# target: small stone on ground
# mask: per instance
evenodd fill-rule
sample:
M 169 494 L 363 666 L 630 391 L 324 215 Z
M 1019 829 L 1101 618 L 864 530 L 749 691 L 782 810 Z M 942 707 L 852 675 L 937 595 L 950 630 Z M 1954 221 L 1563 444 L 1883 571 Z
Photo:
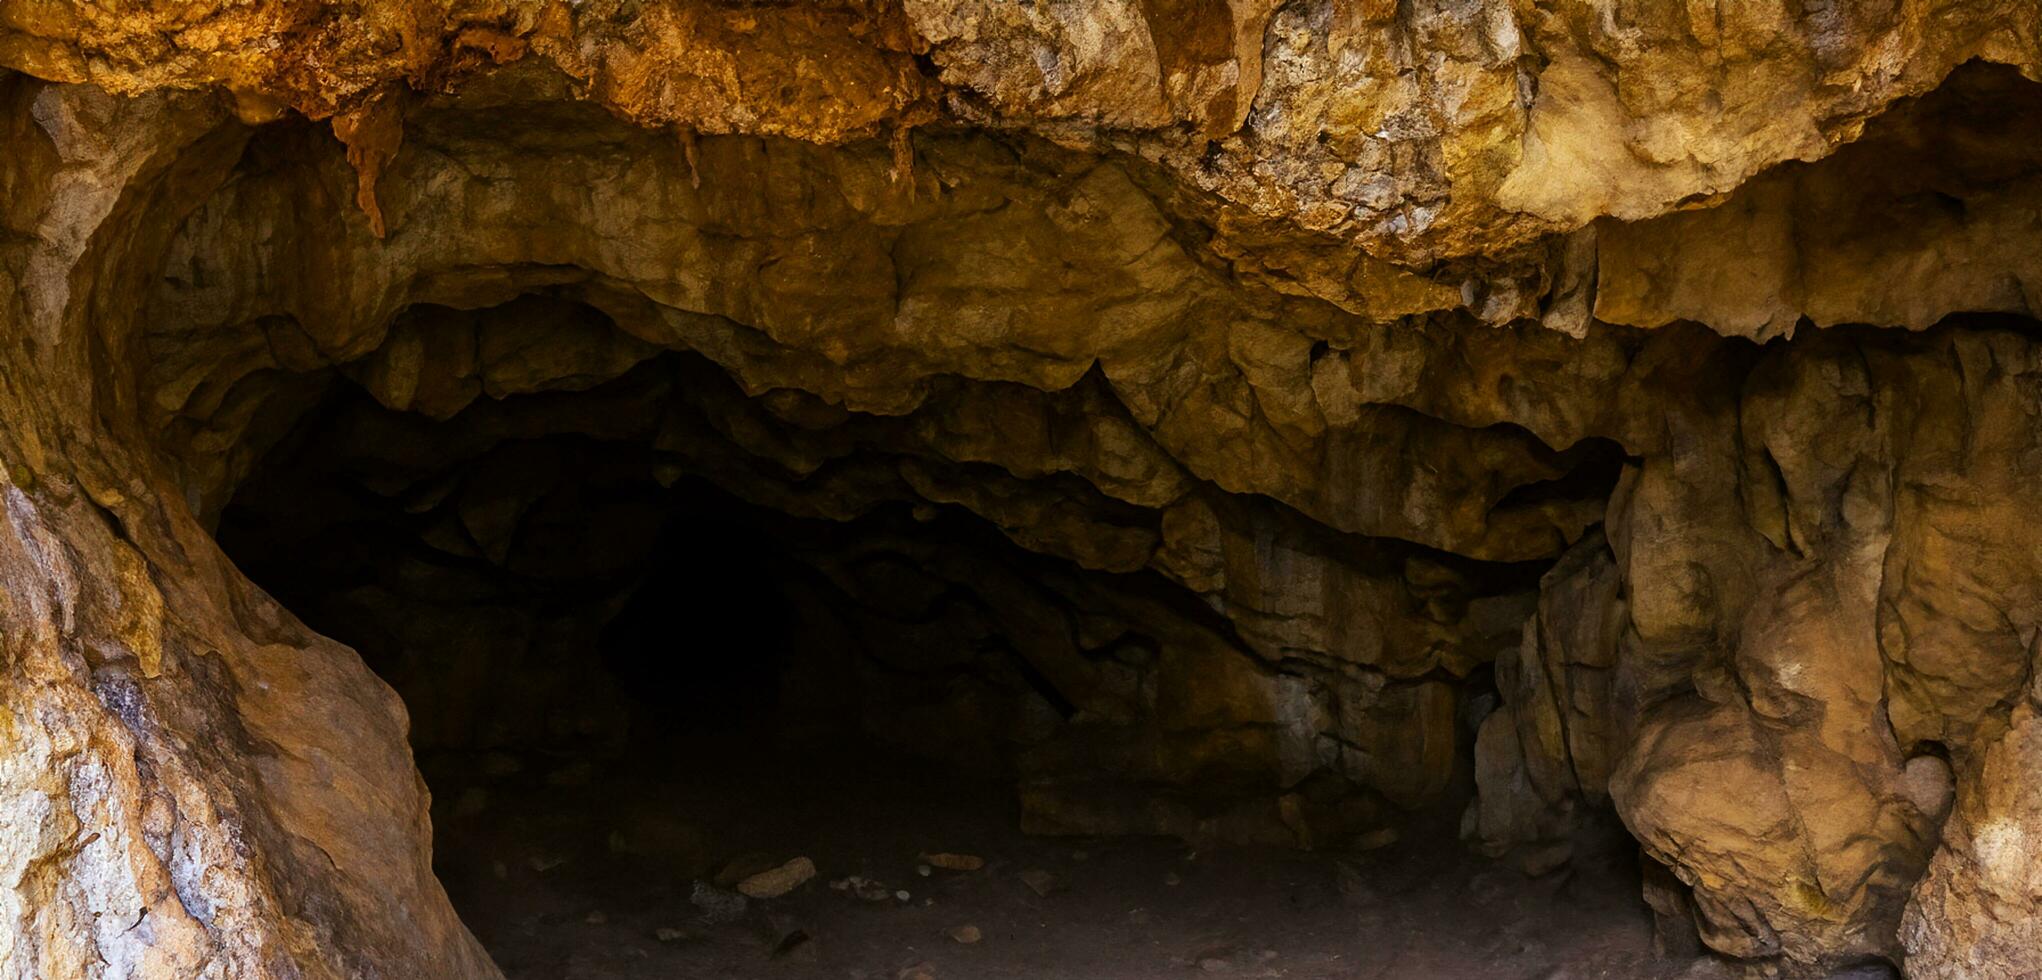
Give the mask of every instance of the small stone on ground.
M 980 856 L 960 853 L 938 852 L 921 854 L 921 861 L 927 865 L 948 870 L 967 872 L 980 870 L 986 861 Z
M 783 896 L 815 876 L 817 870 L 811 859 L 804 856 L 795 858 L 778 867 L 763 871 L 746 878 L 737 885 L 737 891 L 748 897 L 758 899 L 769 899 Z

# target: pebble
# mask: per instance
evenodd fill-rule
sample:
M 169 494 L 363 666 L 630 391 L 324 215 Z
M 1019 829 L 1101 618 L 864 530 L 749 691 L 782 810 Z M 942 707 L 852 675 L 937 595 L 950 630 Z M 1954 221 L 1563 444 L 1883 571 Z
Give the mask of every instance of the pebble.
M 1163 883 L 1167 886 L 1176 886 L 1182 884 L 1182 879 L 1180 875 L 1174 872 L 1168 872 L 1163 879 Z
M 911 898 L 911 894 L 905 890 L 899 890 L 894 893 L 894 897 L 901 902 L 908 902 Z
M 926 962 L 921 962 L 902 969 L 896 976 L 896 980 L 935 980 L 935 971 L 934 966 Z
M 967 945 L 979 942 L 982 937 L 981 930 L 974 925 L 967 924 L 954 927 L 946 931 L 949 937 L 958 943 Z
M 747 907 L 747 898 L 742 894 L 724 891 L 706 882 L 695 881 L 690 896 L 690 902 L 701 910 L 703 919 L 712 923 L 730 922 L 742 917 Z
M 926 864 L 922 864 L 917 866 L 916 870 L 918 875 L 922 877 L 928 877 L 932 875 L 932 867 Z
M 970 854 L 943 852 L 936 853 L 923 853 L 919 859 L 927 865 L 948 870 L 967 872 L 980 870 L 986 864 L 982 857 Z
M 737 891 L 750 898 L 761 899 L 777 898 L 790 892 L 815 876 L 816 868 L 810 857 L 802 856 L 793 859 L 780 866 L 749 876 L 737 884 Z
M 850 893 L 866 901 L 884 901 L 891 897 L 892 893 L 883 882 L 854 875 L 832 881 L 829 886 L 832 890 Z

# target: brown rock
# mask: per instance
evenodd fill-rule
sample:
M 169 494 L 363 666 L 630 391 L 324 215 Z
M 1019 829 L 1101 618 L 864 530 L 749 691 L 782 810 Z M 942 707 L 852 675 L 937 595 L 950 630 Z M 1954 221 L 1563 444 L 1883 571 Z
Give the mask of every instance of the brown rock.
M 984 859 L 976 855 L 944 852 L 920 854 L 920 860 L 933 867 L 962 872 L 978 871 L 985 865 Z
M 761 852 L 746 852 L 732 857 L 722 865 L 712 880 L 716 886 L 729 889 L 754 876 L 778 867 L 785 862 L 773 855 Z
M 2006 729 L 1979 751 L 1925 874 L 1914 886 L 1900 932 L 1910 977 L 2008 980 L 2042 971 L 2042 928 L 2033 911 L 2042 905 L 2042 864 L 2036 860 L 2035 841 L 2042 838 L 2042 790 L 2031 777 L 2042 760 L 2042 680 L 2037 680 L 2010 714 Z
M 736 885 L 736 890 L 747 897 L 757 899 L 779 898 L 815 877 L 816 869 L 812 861 L 805 856 L 794 858 L 779 866 L 750 875 Z

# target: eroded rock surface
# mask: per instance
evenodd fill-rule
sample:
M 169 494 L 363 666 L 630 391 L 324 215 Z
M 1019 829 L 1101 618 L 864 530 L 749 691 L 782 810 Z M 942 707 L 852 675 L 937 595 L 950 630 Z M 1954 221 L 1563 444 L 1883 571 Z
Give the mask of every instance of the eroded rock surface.
M 334 608 L 395 630 L 382 662 L 412 705 L 434 705 L 419 741 L 519 738 L 595 697 L 555 655 L 590 643 L 658 552 L 617 497 L 579 550 L 553 518 L 591 489 L 698 481 L 782 519 L 781 545 L 817 582 L 883 710 L 858 722 L 907 744 L 980 722 L 955 748 L 1014 770 L 1031 828 L 1323 845 L 1467 807 L 1466 832 L 1486 852 L 1548 867 L 1584 813 L 1613 808 L 1653 863 L 1652 904 L 1719 953 L 1794 974 L 1885 959 L 1930 977 L 2032 975 L 2036 853 L 2034 651 L 2042 620 L 2032 483 L 2042 468 L 2034 299 L 2038 17 L 2026 4 L 1978 2 L 1607 9 L 1575 4 L 1206 3 L 550 3 L 0 5 L 0 313 L 13 340 L 0 355 L 0 637 L 0 963 L 9 976 L 492 976 L 439 890 L 403 705 L 353 651 L 306 628 L 229 564 L 211 536 L 239 490 L 307 478 L 305 504 L 269 515 L 340 565 L 346 532 L 379 527 L 432 562 L 382 566 Z M 598 584 L 543 625 L 490 612 L 507 644 L 472 644 L 449 595 L 508 601 L 546 577 Z M 531 702 L 479 700 L 490 648 L 517 642 L 536 677 Z

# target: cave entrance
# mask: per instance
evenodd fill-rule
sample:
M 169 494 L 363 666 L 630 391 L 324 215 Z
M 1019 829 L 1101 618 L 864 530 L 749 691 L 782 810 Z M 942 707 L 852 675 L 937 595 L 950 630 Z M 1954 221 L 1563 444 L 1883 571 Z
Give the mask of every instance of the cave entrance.
M 1068 709 L 1001 636 L 997 577 L 1040 560 L 954 513 L 886 504 L 837 521 L 750 502 L 701 475 L 720 465 L 671 446 L 679 404 L 725 382 L 700 358 L 663 354 L 599 385 L 474 401 L 442 418 L 387 408 L 347 377 L 305 378 L 323 392 L 284 424 L 219 513 L 217 540 L 240 567 L 315 629 L 352 645 L 406 700 L 418 762 L 434 794 L 435 868 L 469 925 L 511 976 L 747 975 L 769 960 L 821 968 L 804 907 L 847 901 L 935 922 L 929 901 L 944 889 L 970 888 L 974 862 L 1019 833 L 1013 785 L 1017 747 Z M 825 870 L 790 896 L 745 881 L 798 859 Z M 893 956 L 835 941 L 836 957 Z M 1008 567 L 974 583 L 970 561 Z
M 352 364 L 284 378 L 244 428 L 248 451 L 215 509 L 218 542 L 244 572 L 318 631 L 352 645 L 408 704 L 414 753 L 433 795 L 436 870 L 464 919 L 511 977 L 793 976 L 1147 977 L 1200 969 L 1253 975 L 1349 976 L 1358 957 L 1398 976 L 1532 975 L 1554 959 L 1612 962 L 1639 976 L 1654 956 L 1628 852 L 1576 853 L 1568 871 L 1531 876 L 1475 859 L 1456 837 L 1480 704 L 1429 678 L 1371 696 L 1383 730 L 1353 729 L 1367 746 L 1314 735 L 1337 679 L 1256 661 L 1227 616 L 1156 572 L 1101 569 L 1154 515 L 1038 476 L 1024 498 L 1007 470 L 910 457 L 899 420 L 863 420 L 796 391 L 745 392 L 704 356 L 635 346 L 600 314 L 575 302 L 533 295 L 481 311 L 415 306 L 390 329 L 395 342 Z M 1506 642 L 1538 566 L 1456 564 L 1439 554 L 1354 540 L 1356 561 L 1423 584 L 1414 616 L 1488 617 Z M 1613 461 L 1589 452 L 1502 506 L 1537 507 L 1584 479 L 1600 494 Z M 1081 561 L 1021 546 L 1037 526 L 1077 519 Z M 1469 946 L 1457 910 L 1488 907 L 1510 927 Z M 1383 791 L 1343 776 L 1330 762 L 1378 774 Z M 1280 538 L 1295 519 L 1276 512 L 1264 533 Z

